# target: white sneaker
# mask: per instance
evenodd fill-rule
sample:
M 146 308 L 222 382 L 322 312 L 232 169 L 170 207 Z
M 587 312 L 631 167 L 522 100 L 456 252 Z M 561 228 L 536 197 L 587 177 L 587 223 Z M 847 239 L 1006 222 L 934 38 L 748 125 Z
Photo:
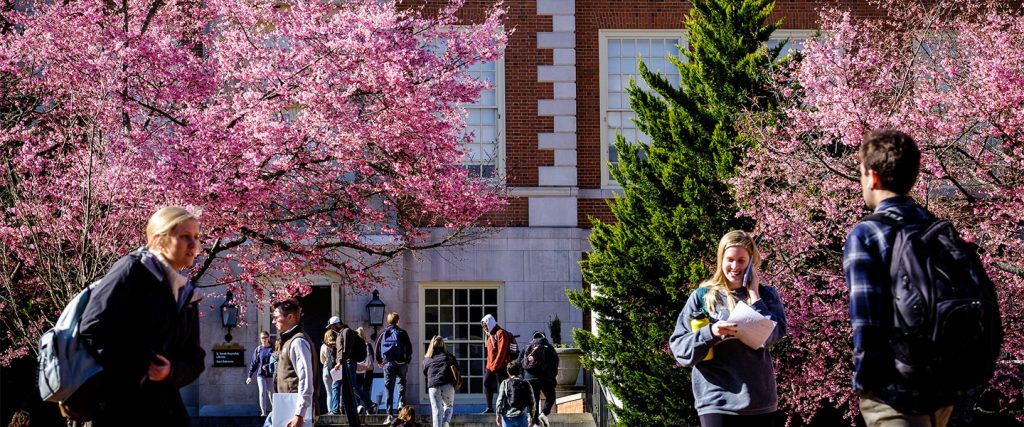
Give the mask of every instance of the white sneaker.
M 394 420 L 393 416 L 389 415 L 388 415 L 384 424 L 386 425 L 390 425 Z
M 358 405 L 357 408 L 357 414 L 359 414 L 361 415 L 365 413 L 365 409 L 362 405 Z

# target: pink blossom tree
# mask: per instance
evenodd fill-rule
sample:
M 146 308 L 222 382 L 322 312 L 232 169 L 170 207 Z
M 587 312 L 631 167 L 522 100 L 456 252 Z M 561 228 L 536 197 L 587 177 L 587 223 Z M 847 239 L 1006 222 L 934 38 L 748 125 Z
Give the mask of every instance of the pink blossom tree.
M 993 3 L 953 1 L 924 2 L 889 0 L 878 3 L 885 16 L 878 19 L 855 19 L 842 10 L 825 10 L 821 15 L 822 35 L 805 43 L 802 61 L 779 73 L 778 81 L 788 107 L 778 114 L 749 115 L 745 130 L 762 141 L 751 154 L 742 175 L 732 183 L 745 213 L 758 221 L 757 230 L 773 261 L 769 271 L 787 303 L 791 340 L 779 361 L 780 391 L 784 407 L 808 419 L 827 402 L 830 406 L 856 408 L 850 384 L 852 366 L 847 288 L 842 273 L 841 251 L 849 229 L 868 212 L 861 198 L 856 150 L 867 130 L 886 127 L 907 131 L 916 138 L 923 151 L 922 174 L 912 196 L 935 214 L 950 219 L 965 237 L 981 245 L 983 261 L 999 292 L 1006 335 L 1004 349 L 1006 356 L 984 397 L 997 398 L 1001 408 L 1024 419 L 1020 366 L 1014 362 L 1024 359 L 1024 319 L 1018 303 L 1024 296 L 1024 117 L 1024 17 Z
M 477 235 L 480 216 L 502 206 L 501 188 L 469 174 L 461 165 L 465 135 L 462 104 L 473 101 L 487 84 L 464 73 L 473 64 L 499 58 L 507 38 L 499 23 L 504 13 L 499 3 L 479 22 L 464 25 L 456 16 L 464 0 L 454 0 L 438 11 L 383 1 L 262 0 L 251 1 L 77 0 L 66 2 L 9 2 L 0 16 L 0 262 L 0 313 L 9 336 L 3 338 L 0 363 L 30 353 L 41 330 L 53 322 L 66 301 L 86 283 L 102 275 L 116 257 L 142 245 L 145 220 L 160 205 L 182 204 L 201 212 L 204 252 L 191 276 L 260 299 L 307 290 L 310 276 L 336 274 L 345 286 L 366 287 L 377 282 L 375 270 L 406 251 L 457 244 Z

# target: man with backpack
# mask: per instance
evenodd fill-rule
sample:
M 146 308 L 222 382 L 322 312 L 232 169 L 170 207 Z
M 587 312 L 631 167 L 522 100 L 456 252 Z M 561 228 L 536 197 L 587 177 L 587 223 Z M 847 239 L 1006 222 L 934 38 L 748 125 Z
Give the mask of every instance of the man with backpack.
M 544 416 L 550 415 L 551 410 L 555 402 L 555 393 L 556 379 L 559 363 L 558 355 L 553 346 L 548 341 L 543 332 L 535 331 L 533 335 L 533 339 L 527 347 L 522 364 L 525 372 L 524 377 L 530 384 L 533 390 L 534 400 L 539 401 L 540 392 L 544 391 L 545 403 L 542 412 Z
M 359 414 L 356 408 L 355 399 L 359 399 L 370 414 L 376 413 L 376 406 L 363 388 L 357 383 L 357 364 L 367 357 L 366 342 L 359 336 L 357 332 L 349 327 L 344 320 L 339 319 L 341 329 L 336 340 L 336 361 L 335 369 L 342 369 L 342 400 L 348 420 L 350 426 L 360 426 Z
M 844 246 L 843 264 L 850 295 L 849 307 L 853 334 L 854 390 L 860 397 L 860 408 L 867 426 L 947 426 L 957 396 L 972 388 L 985 384 L 992 377 L 1003 334 L 993 285 L 985 273 L 974 247 L 962 240 L 948 222 L 937 219 L 908 196 L 918 177 L 921 155 L 911 136 L 898 131 L 884 130 L 867 135 L 860 148 L 860 177 L 863 200 L 875 212 L 853 227 Z
M 523 369 L 521 364 L 515 360 L 507 364 L 506 371 L 509 377 L 501 382 L 498 397 L 496 417 L 496 423 L 503 427 L 528 427 L 533 425 L 536 419 L 536 411 L 537 407 L 533 389 L 528 381 L 522 378 Z
M 412 345 L 406 331 L 398 326 L 400 318 L 398 312 L 391 312 L 386 317 L 386 321 L 389 325 L 376 340 L 374 353 L 379 365 L 384 371 L 384 378 L 386 394 L 387 423 L 392 422 L 397 410 L 404 406 L 405 396 L 406 378 L 408 370 L 408 365 L 412 357 Z M 397 382 L 398 389 L 398 397 L 397 408 L 394 402 L 394 389 Z
M 486 410 L 482 413 L 493 413 L 494 395 L 498 387 L 507 377 L 506 368 L 508 363 L 517 359 L 519 354 L 513 354 L 513 350 L 518 353 L 514 337 L 498 325 L 493 315 L 487 314 L 481 319 L 480 324 L 484 331 L 485 339 L 486 363 L 485 367 L 484 386 L 486 397 Z

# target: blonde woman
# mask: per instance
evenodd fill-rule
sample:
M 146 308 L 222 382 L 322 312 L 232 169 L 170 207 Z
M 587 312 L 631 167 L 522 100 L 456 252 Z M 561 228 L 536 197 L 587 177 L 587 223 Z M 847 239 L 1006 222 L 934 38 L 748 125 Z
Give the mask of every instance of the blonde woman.
M 332 379 L 330 371 L 336 364 L 336 342 L 341 326 L 342 321 L 339 316 L 332 316 L 327 323 L 320 351 L 320 359 L 322 367 L 322 378 L 325 386 L 324 391 L 327 395 L 327 415 L 338 415 L 340 412 L 341 398 L 341 381 Z
M 368 335 L 363 327 L 358 327 L 355 332 L 360 338 L 364 340 L 367 352 L 367 357 L 362 361 L 357 362 L 356 367 L 356 386 L 360 388 L 369 396 L 371 391 L 374 368 L 374 362 L 373 347 L 370 342 Z M 368 408 L 361 408 L 360 412 L 370 409 Z
M 200 247 L 199 221 L 184 208 L 168 207 L 159 210 L 150 217 L 145 230 L 147 246 L 123 256 L 114 264 L 95 289 L 81 319 L 80 335 L 103 368 L 104 384 L 92 395 L 99 401 L 92 424 L 97 427 L 145 424 L 157 426 L 187 426 L 191 421 L 180 396 L 179 389 L 191 383 L 203 372 L 205 353 L 199 343 L 198 310 L 194 288 L 182 271 L 192 266 Z
M 433 336 L 423 362 L 423 371 L 427 384 L 431 405 L 433 427 L 448 426 L 452 416 L 456 382 L 455 373 L 458 369 L 458 362 L 454 356 L 448 352 L 443 338 L 439 336 Z
M 675 358 L 683 367 L 693 367 L 692 384 L 696 407 L 702 427 L 731 426 L 770 426 L 776 424 L 778 403 L 776 382 L 772 359 L 767 347 L 782 338 L 786 332 L 786 322 L 783 305 L 775 288 L 761 283 L 758 267 L 761 262 L 761 255 L 750 233 L 738 230 L 727 233 L 718 244 L 716 268 L 711 278 L 704 281 L 690 296 L 678 319 L 669 343 Z M 737 334 L 737 324 L 728 321 L 730 315 L 741 302 L 778 323 L 762 348 L 752 349 L 737 339 L 727 340 Z

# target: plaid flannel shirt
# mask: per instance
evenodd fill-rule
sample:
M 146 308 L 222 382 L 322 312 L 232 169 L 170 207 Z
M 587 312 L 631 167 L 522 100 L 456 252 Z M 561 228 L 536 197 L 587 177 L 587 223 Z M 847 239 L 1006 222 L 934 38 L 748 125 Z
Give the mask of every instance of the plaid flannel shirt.
M 872 394 L 902 412 L 925 412 L 943 406 L 944 398 L 930 395 L 927 390 L 916 390 L 906 385 L 894 366 L 893 355 L 888 343 L 888 337 L 893 323 L 893 308 L 890 273 L 891 249 L 897 229 L 877 221 L 862 221 L 854 226 L 847 238 L 843 253 L 843 268 L 849 291 L 849 313 L 852 325 L 853 359 L 854 366 L 853 387 L 858 395 Z M 894 217 L 901 222 L 912 223 L 933 220 L 933 216 L 908 196 L 895 196 L 882 201 L 874 211 Z

